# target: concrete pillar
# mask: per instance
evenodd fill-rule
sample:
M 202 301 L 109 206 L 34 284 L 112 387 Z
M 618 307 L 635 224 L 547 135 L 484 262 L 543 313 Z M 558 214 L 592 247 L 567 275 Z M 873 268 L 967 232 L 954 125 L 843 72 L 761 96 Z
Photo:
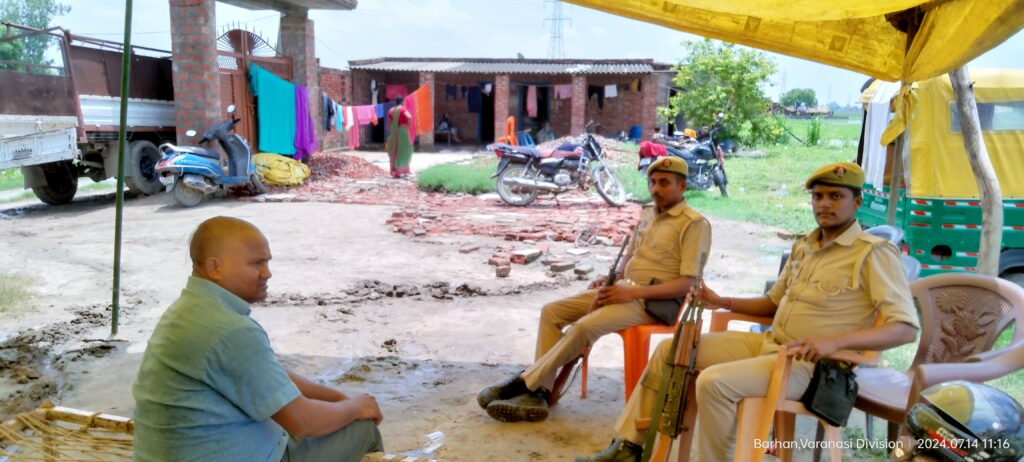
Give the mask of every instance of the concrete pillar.
M 586 122 L 587 88 L 587 79 L 585 75 L 573 74 L 572 79 L 571 112 L 570 117 L 570 136 L 576 136 L 583 133 Z
M 430 103 L 429 108 L 416 108 L 417 111 L 428 110 L 433 115 L 432 120 L 436 120 L 438 114 L 434 111 L 435 103 L 435 74 L 428 72 L 419 72 L 419 88 L 426 87 L 430 89 Z M 434 151 L 435 147 L 434 138 L 433 127 L 429 127 L 429 133 L 419 136 L 419 146 L 421 150 L 429 152 Z
M 279 29 L 279 53 L 292 59 L 292 79 L 293 83 L 307 87 L 309 95 L 309 109 L 315 123 L 318 144 L 322 147 L 323 135 L 323 129 L 321 121 L 321 94 L 319 82 L 319 66 L 315 54 L 315 44 L 314 23 L 308 17 L 308 10 L 302 9 L 297 9 L 286 13 L 281 17 Z
M 509 116 L 509 99 L 510 75 L 496 75 L 494 87 L 494 122 L 495 128 L 494 130 L 496 139 L 503 137 L 505 134 L 506 121 Z
M 641 77 L 641 96 L 642 100 L 641 121 L 644 139 L 650 139 L 657 122 L 657 99 L 658 95 L 657 78 L 654 74 L 649 74 Z
M 185 132 L 191 128 L 202 134 L 206 128 L 225 117 L 225 108 L 220 106 L 220 83 L 218 69 L 215 29 L 215 0 L 169 0 L 172 47 L 172 69 L 175 100 L 175 119 L 178 144 L 193 144 L 198 140 L 185 137 Z

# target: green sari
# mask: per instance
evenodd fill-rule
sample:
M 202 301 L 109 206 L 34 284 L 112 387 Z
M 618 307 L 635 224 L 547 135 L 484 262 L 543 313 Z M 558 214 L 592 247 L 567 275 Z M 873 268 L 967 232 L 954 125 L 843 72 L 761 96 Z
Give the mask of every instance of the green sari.
M 390 173 L 395 178 L 411 173 L 410 165 L 413 152 L 413 146 L 408 127 L 411 121 L 411 116 L 403 106 L 397 106 L 389 110 L 387 116 L 390 132 L 385 145 L 385 149 L 390 159 Z

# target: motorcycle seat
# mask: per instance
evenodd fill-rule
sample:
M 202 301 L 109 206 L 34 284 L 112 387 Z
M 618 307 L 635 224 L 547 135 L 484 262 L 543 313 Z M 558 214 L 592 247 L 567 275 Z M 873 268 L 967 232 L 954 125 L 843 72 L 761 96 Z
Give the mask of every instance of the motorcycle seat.
M 170 143 L 165 143 L 166 146 L 173 151 L 194 154 L 199 156 L 220 161 L 220 155 L 218 152 L 200 147 L 194 146 L 177 146 Z

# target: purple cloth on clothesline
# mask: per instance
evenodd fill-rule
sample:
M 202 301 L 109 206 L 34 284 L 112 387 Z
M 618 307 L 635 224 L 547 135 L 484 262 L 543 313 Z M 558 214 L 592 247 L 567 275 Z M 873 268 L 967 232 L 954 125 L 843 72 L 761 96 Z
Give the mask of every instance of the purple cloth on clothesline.
M 310 113 L 308 91 L 306 87 L 299 85 L 295 85 L 296 107 L 296 132 L 294 144 L 296 148 L 295 159 L 300 160 L 308 157 L 317 150 L 315 123 Z

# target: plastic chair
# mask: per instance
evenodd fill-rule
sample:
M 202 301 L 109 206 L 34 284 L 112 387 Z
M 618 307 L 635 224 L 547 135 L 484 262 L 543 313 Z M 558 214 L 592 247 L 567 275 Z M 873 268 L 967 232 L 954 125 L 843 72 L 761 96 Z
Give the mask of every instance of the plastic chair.
M 517 140 L 519 145 L 524 146 L 534 146 L 535 144 L 533 139 L 529 132 L 530 131 L 524 131 L 517 134 Z
M 911 292 L 920 309 L 921 329 L 918 350 L 908 371 L 903 372 L 887 368 L 863 368 L 858 371 L 858 397 L 855 407 L 868 415 L 868 428 L 872 428 L 870 416 L 880 417 L 888 421 L 888 441 L 895 441 L 899 427 L 904 423 L 908 409 L 919 400 L 920 391 L 935 384 L 956 379 L 982 382 L 999 378 L 1024 366 L 1024 289 L 1003 279 L 965 273 L 946 273 L 920 279 L 911 284 Z M 1014 323 L 1014 336 L 1007 346 L 998 350 L 991 350 L 996 340 L 1009 325 Z
M 495 143 L 503 143 L 515 146 L 519 145 L 515 132 L 515 117 L 510 115 L 506 121 L 506 127 L 504 136 L 495 139 Z
M 676 327 L 659 324 L 634 326 L 616 333 L 622 338 L 624 349 L 624 374 L 625 398 L 628 400 L 647 365 L 649 359 L 650 337 L 656 334 L 662 334 L 673 335 Z M 587 394 L 588 360 L 585 356 L 581 368 L 581 397 L 585 399 Z

